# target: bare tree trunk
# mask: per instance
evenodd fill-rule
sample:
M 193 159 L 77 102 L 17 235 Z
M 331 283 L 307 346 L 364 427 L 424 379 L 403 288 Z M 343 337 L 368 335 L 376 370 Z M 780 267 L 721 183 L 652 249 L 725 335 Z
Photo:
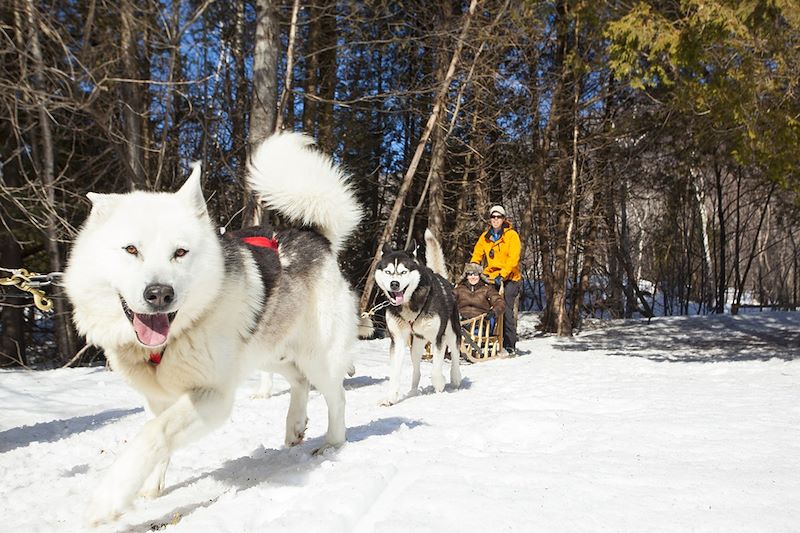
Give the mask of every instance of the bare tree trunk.
M 580 95 L 580 79 L 576 78 L 573 82 L 573 115 L 572 150 L 570 200 L 570 214 L 564 246 L 564 257 L 563 262 L 566 269 L 569 264 L 569 255 L 573 245 L 572 240 L 577 217 L 578 187 L 578 142 L 579 132 L 578 111 Z M 558 313 L 557 332 L 558 336 L 572 336 L 572 324 L 568 316 L 565 299 L 568 289 L 566 282 L 569 278 L 568 274 L 559 282 L 563 284 L 563 290 L 557 296 L 555 307 Z M 579 35 L 579 20 L 576 15 L 575 24 L 576 49 Z M 572 306 L 580 306 L 579 302 L 573 301 Z
M 700 220 L 701 240 L 703 248 L 703 254 L 702 275 L 703 283 L 701 288 L 701 292 L 703 304 L 707 304 L 707 297 L 708 293 L 707 286 L 711 278 L 711 269 L 712 261 L 708 230 L 709 224 L 707 211 L 705 205 L 705 193 L 706 189 L 704 177 L 701 171 L 692 168 L 691 175 L 696 179 L 692 182 Z
M 173 10 L 170 22 L 172 39 L 170 43 L 171 47 L 170 52 L 168 83 L 166 87 L 166 96 L 163 103 L 165 108 L 159 149 L 153 189 L 160 190 L 163 177 L 163 170 L 166 163 L 177 164 L 178 160 L 176 143 L 170 141 L 171 134 L 176 130 L 177 117 L 175 100 L 174 96 L 175 90 L 174 86 L 179 68 L 180 57 L 179 50 L 180 45 L 178 36 L 180 20 L 180 2 L 174 2 L 172 6 Z M 172 157 L 168 157 L 168 151 Z
M 430 187 L 428 221 L 428 227 L 439 241 L 443 241 L 444 215 L 444 165 L 446 153 L 446 133 L 444 116 L 440 115 L 432 133 L 432 143 L 430 167 Z M 441 84 L 447 75 L 447 58 L 445 54 L 446 47 L 443 43 L 437 56 L 437 84 Z M 441 18 L 439 26 L 445 28 L 449 28 L 452 17 L 451 0 L 441 0 L 439 10 Z
M 798 287 L 800 280 L 800 262 L 798 259 L 798 248 L 796 239 L 791 228 L 788 232 L 791 245 L 792 261 L 792 298 L 791 302 L 792 310 L 796 310 L 798 303 Z
M 412 240 L 415 226 L 416 217 L 421 210 L 427 198 L 433 173 L 433 168 L 430 168 L 419 199 L 417 203 L 412 210 L 409 219 L 407 234 L 404 246 L 405 250 L 409 248 Z M 441 240 L 438 236 L 437 239 Z
M 25 298 L 15 297 L 8 291 L 0 304 L 0 367 L 12 365 L 26 366 L 28 362 L 26 354 L 24 307 L 27 302 Z M 15 235 L 19 226 L 13 217 L 5 215 L 12 212 L 14 208 L 10 195 L 0 195 L 0 266 L 13 269 L 23 267 L 22 248 Z M 13 147 L 9 141 L 14 134 L 14 127 L 9 121 L 3 121 L 0 126 L 0 160 L 6 162 L 0 168 L 0 184 L 4 186 L 17 187 L 22 180 L 19 172 L 18 159 L 10 157 L 9 152 L 13 151 Z M 7 272 L 0 271 L 0 277 L 8 276 Z M 14 33 L 19 33 L 22 28 L 16 27 Z M 19 18 L 15 26 L 21 26 Z M 21 41 L 20 35 L 16 35 L 18 41 Z
M 253 61 L 253 86 L 251 102 L 249 141 L 250 150 L 265 140 L 275 131 L 277 104 L 277 69 L 280 51 L 278 18 L 275 0 L 256 0 L 256 37 Z M 243 225 L 259 224 L 261 220 L 261 213 L 251 191 L 245 181 Z
M 596 224 L 594 223 L 595 217 L 590 217 L 589 225 L 585 241 L 583 256 L 583 263 L 574 293 L 575 295 L 571 312 L 571 321 L 573 328 L 580 326 L 583 316 L 585 294 L 591 290 L 591 278 L 595 263 L 595 242 Z M 599 211 L 596 206 L 592 209 Z M 593 298 L 594 294 L 589 297 Z
M 738 306 L 740 303 L 737 299 L 737 295 L 741 293 L 744 281 L 741 275 L 740 267 L 741 257 L 741 246 L 743 238 L 742 231 L 743 233 L 741 218 L 741 184 L 742 180 L 741 171 L 739 167 L 736 178 L 736 191 L 734 200 L 735 204 L 735 216 L 733 262 L 734 294 L 732 302 Z M 732 305 L 731 312 L 734 315 L 734 308 Z
M 306 68 L 302 118 L 303 130 L 310 135 L 314 135 L 318 117 L 319 76 L 321 27 L 321 15 L 322 9 L 313 3 L 308 9 L 309 26 L 307 43 L 305 56 Z
M 277 70 L 280 51 L 278 17 L 276 4 L 275 0 L 256 0 L 256 37 L 253 61 L 253 85 L 250 122 L 249 142 L 251 147 L 255 146 L 270 136 L 275 130 L 277 103 Z
M 639 288 L 638 284 L 630 258 L 625 247 L 621 247 L 619 251 L 619 258 L 627 275 L 628 281 L 625 290 L 630 293 L 627 298 L 632 302 L 634 299 L 634 294 L 641 304 L 643 313 L 649 318 L 653 316 L 652 308 Z M 655 287 L 654 285 L 653 301 L 655 302 Z
M 554 261 L 551 245 L 552 241 L 552 234 L 550 227 L 544 183 L 545 177 L 543 172 L 534 172 L 531 193 L 531 203 L 536 206 L 534 218 L 537 224 L 540 243 L 540 252 L 542 263 L 542 283 L 545 289 L 544 308 L 540 320 L 543 331 L 548 332 L 555 330 L 555 316 L 553 312 L 553 288 L 555 284 L 553 267 Z
M 445 131 L 440 127 L 434 129 L 434 137 L 431 158 L 431 166 L 430 170 L 431 176 L 429 203 L 428 227 L 439 241 L 443 241 L 444 215 L 444 172 L 446 150 Z
M 360 308 L 365 311 L 374 285 L 374 276 L 371 275 L 379 259 L 383 244 L 387 242 L 393 231 L 423 152 L 434 126 L 438 120 L 440 113 L 445 101 L 448 89 L 454 74 L 471 20 L 477 7 L 478 0 L 471 0 L 469 8 L 454 52 L 444 81 L 441 85 L 435 99 L 433 108 L 399 190 L 394 205 L 381 236 L 378 240 L 375 253 L 370 264 L 369 273 L 360 300 Z
M 724 313 L 724 308 L 726 300 L 726 291 L 727 287 L 726 272 L 726 248 L 727 244 L 725 208 L 723 200 L 724 194 L 722 179 L 722 171 L 715 162 L 715 182 L 717 197 L 717 211 L 719 222 L 719 248 L 718 285 L 715 312 L 719 314 Z
M 733 301 L 737 306 L 741 304 L 741 299 L 743 294 L 745 283 L 755 257 L 760 254 L 757 249 L 758 243 L 762 228 L 765 222 L 772 196 L 777 186 L 777 182 L 773 182 L 770 186 L 768 194 L 761 211 L 758 224 L 753 239 L 752 246 L 747 261 L 744 272 L 735 292 Z
M 568 209 L 569 195 L 567 188 L 568 175 L 566 162 L 572 151 L 572 141 L 570 134 L 574 125 L 574 112 L 569 112 L 574 96 L 566 94 L 571 82 L 577 84 L 572 67 L 567 60 L 575 47 L 570 39 L 568 6 L 566 1 L 557 1 L 555 7 L 556 49 L 554 62 L 558 77 L 552 98 L 552 107 L 545 132 L 545 150 L 542 154 L 548 154 L 551 150 L 558 153 L 557 168 L 551 188 L 551 208 L 556 211 L 553 231 L 548 240 L 552 249 L 552 271 L 543 278 L 551 282 L 546 292 L 548 297 L 545 311 L 542 315 L 542 326 L 544 331 L 562 333 L 565 328 L 561 320 L 567 314 L 561 311 L 566 304 L 566 289 L 568 278 L 567 230 L 570 220 Z
M 120 5 L 122 62 L 124 71 L 122 77 L 126 79 L 122 84 L 122 113 L 124 125 L 127 161 L 132 175 L 130 182 L 131 189 L 145 190 L 147 187 L 143 155 L 142 115 L 143 109 L 141 94 L 141 87 L 137 81 L 139 77 L 138 65 L 136 56 L 137 40 L 133 32 L 133 27 L 135 23 L 134 2 L 123 0 Z
M 639 218 L 640 232 L 638 266 L 639 270 L 633 268 L 631 257 L 631 248 L 628 218 L 628 182 L 624 177 L 620 190 L 620 231 L 617 250 L 618 258 L 621 262 L 628 281 L 623 288 L 626 297 L 625 308 L 625 317 L 630 318 L 638 307 L 635 300 L 639 299 L 647 316 L 651 318 L 652 312 L 639 288 L 639 284 L 642 260 L 642 255 L 644 240 L 644 233 L 643 229 L 645 221 L 648 217 L 648 213 L 646 209 L 643 216 Z
M 248 151 L 247 146 L 245 113 L 249 103 L 249 99 L 247 95 L 247 82 L 245 66 L 244 36 L 245 28 L 245 2 L 237 2 L 234 27 L 234 48 L 231 52 L 234 56 L 234 70 L 236 93 L 235 103 L 232 104 L 232 151 L 237 162 L 236 173 L 239 183 L 243 183 L 246 170 L 246 163 Z
M 612 318 L 622 318 L 625 313 L 623 299 L 623 275 L 618 259 L 619 241 L 617 231 L 616 196 L 613 179 L 607 179 L 605 184 L 604 197 L 604 216 L 607 235 L 608 257 L 608 270 L 610 293 L 609 301 L 606 306 Z
M 35 97 L 41 138 L 41 154 L 42 160 L 40 166 L 41 178 L 46 200 L 45 209 L 45 246 L 51 271 L 60 272 L 64 269 L 59 248 L 59 235 L 56 218 L 54 147 L 50 119 L 45 102 L 42 96 L 45 92 L 43 71 L 44 65 L 39 38 L 38 19 L 33 0 L 25 0 L 25 4 L 30 34 L 30 42 L 34 65 L 34 85 L 37 90 Z M 70 325 L 68 307 L 64 298 L 54 297 L 54 307 L 55 335 L 58 348 L 58 353 L 61 357 L 70 356 L 74 351 L 73 335 Z
M 463 248 L 460 244 L 462 237 L 466 231 L 468 216 L 466 212 L 468 197 L 477 193 L 477 179 L 470 185 L 470 174 L 480 175 L 473 168 L 473 158 L 478 167 L 482 167 L 481 157 L 471 150 L 465 157 L 464 169 L 460 178 L 458 189 L 459 193 L 456 206 L 454 229 L 447 250 L 447 257 L 451 258 L 456 267 L 462 260 Z M 481 148 L 476 144 L 483 144 L 478 140 L 482 137 L 478 131 L 478 119 L 481 109 L 480 100 L 476 97 L 476 107 L 471 123 L 470 136 L 472 140 L 471 144 L 480 154 Z M 471 258 L 466 257 L 466 262 Z M 452 269 L 451 272 L 458 272 Z
M 17 298 L 9 296 L 4 297 L 3 304 L 0 308 L 0 367 L 12 365 L 18 365 L 23 366 L 27 365 L 26 349 L 24 325 L 24 306 L 26 302 L 24 298 Z M 12 234 L 2 233 L 0 237 L 0 265 L 9 268 L 22 268 L 22 249 Z M 0 277 L 5 277 L 8 273 L 0 272 Z
M 294 0 L 287 49 L 287 65 L 284 80 L 284 85 L 276 115 L 275 132 L 281 131 L 284 122 L 283 115 L 291 93 L 293 76 L 294 58 L 294 52 L 298 13 L 300 8 L 299 4 L 299 0 Z
M 568 59 L 576 47 L 569 29 L 569 6 L 566 1 L 560 0 L 555 3 L 553 26 L 555 34 L 555 49 L 550 70 L 556 77 L 549 98 L 551 106 L 547 114 L 547 121 L 542 133 L 537 168 L 534 173 L 532 192 L 532 201 L 537 207 L 534 218 L 538 220 L 540 248 L 542 259 L 542 279 L 545 289 L 545 307 L 540 318 L 540 328 L 546 332 L 559 332 L 560 308 L 566 301 L 566 286 L 568 278 L 566 235 L 570 217 L 568 213 L 568 162 L 572 151 L 573 141 L 570 134 L 574 125 L 574 112 L 569 112 L 574 98 L 568 91 L 570 83 L 576 83 L 574 70 Z M 545 175 L 548 164 L 557 166 L 550 183 L 545 184 Z M 556 162 L 548 161 L 554 152 L 558 154 Z M 535 108 L 534 115 L 539 112 Z
M 334 102 L 337 79 L 337 20 L 335 14 L 336 4 L 335 0 L 326 0 L 322 3 L 325 9 L 321 14 L 319 46 L 318 50 L 319 60 L 319 70 L 318 79 L 320 101 L 318 105 L 317 121 L 319 145 L 326 152 L 330 153 L 334 151 L 336 146 L 336 140 L 334 136 Z

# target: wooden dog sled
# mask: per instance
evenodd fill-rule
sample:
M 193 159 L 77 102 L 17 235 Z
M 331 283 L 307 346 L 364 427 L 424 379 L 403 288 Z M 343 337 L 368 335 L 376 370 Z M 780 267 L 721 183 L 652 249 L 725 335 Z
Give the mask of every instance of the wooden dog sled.
M 486 314 L 482 314 L 475 317 L 461 321 L 462 337 L 460 351 L 469 361 L 476 363 L 504 357 L 502 350 L 503 344 L 503 315 L 497 317 L 493 332 Z
M 503 315 L 497 317 L 493 332 L 486 313 L 469 319 L 465 319 L 460 322 L 462 334 L 460 352 L 470 362 L 477 363 L 505 357 L 502 347 L 503 339 Z M 428 360 L 433 358 L 429 342 L 422 356 L 423 359 Z

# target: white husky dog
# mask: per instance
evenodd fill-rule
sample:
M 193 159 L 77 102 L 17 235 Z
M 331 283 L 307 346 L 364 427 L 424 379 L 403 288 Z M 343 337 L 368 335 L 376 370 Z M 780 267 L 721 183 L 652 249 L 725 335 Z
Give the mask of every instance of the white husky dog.
M 74 306 L 74 321 L 89 343 L 102 347 L 113 368 L 144 396 L 152 418 L 120 454 L 94 492 L 86 517 L 92 524 L 114 519 L 138 495 L 157 496 L 162 490 L 170 453 L 221 425 L 229 417 L 236 387 L 255 367 L 284 375 L 291 387 L 285 438 L 287 447 L 302 442 L 307 423 L 307 403 L 310 383 L 323 395 L 329 409 L 325 447 L 341 445 L 345 439 L 343 378 L 350 365 L 351 345 L 357 337 L 357 302 L 337 263 L 337 253 L 362 216 L 344 173 L 326 156 L 311 148 L 312 140 L 298 133 L 272 136 L 255 151 L 250 165 L 249 184 L 265 203 L 304 229 L 273 230 L 266 226 L 220 235 L 206 210 L 200 183 L 201 171 L 197 164 L 185 184 L 175 193 L 88 194 L 93 208 L 73 247 L 65 276 L 67 292 Z

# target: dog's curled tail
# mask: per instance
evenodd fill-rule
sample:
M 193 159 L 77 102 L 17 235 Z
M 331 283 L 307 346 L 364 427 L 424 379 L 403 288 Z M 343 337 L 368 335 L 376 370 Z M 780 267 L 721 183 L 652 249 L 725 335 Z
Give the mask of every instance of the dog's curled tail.
M 302 133 L 276 133 L 255 149 L 250 159 L 248 181 L 250 186 L 267 206 L 277 211 L 292 222 L 315 228 L 331 242 L 334 253 L 338 253 L 344 242 L 357 226 L 362 216 L 362 211 L 349 184 L 347 174 L 334 163 L 330 157 L 314 148 L 314 141 Z
M 440 275 L 446 279 L 449 279 L 443 252 L 440 244 L 433 234 L 430 229 L 426 228 L 424 235 L 426 246 L 425 253 L 427 266 L 435 273 Z

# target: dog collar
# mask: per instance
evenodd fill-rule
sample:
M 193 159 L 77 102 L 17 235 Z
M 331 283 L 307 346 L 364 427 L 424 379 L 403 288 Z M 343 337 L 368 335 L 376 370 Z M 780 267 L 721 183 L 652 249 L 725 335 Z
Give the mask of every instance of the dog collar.
M 243 242 L 252 246 L 272 249 L 276 251 L 278 250 L 278 240 L 262 236 L 255 236 L 253 237 L 244 237 L 241 239 Z
M 160 364 L 162 357 L 162 352 L 152 352 L 149 356 L 149 363 L 153 366 L 157 366 Z

